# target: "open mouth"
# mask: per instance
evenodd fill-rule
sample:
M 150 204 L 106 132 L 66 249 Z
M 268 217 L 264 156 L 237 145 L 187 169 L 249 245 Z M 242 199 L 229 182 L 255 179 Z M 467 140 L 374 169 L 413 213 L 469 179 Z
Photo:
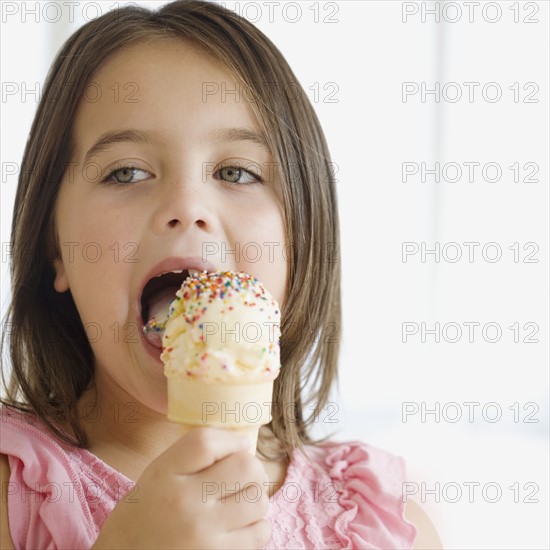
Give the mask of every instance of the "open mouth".
M 144 287 L 140 300 L 142 321 L 145 326 L 151 326 L 152 322 L 156 322 L 159 326 L 164 323 L 168 315 L 171 302 L 175 299 L 177 290 L 180 288 L 183 282 L 190 274 L 190 270 L 182 270 L 163 273 L 150 279 Z
M 141 306 L 142 330 L 147 341 L 156 348 L 162 349 L 162 338 L 170 312 L 170 305 L 176 298 L 176 293 L 181 287 L 183 282 L 190 276 L 198 275 L 201 271 L 194 269 L 187 269 L 183 270 L 176 270 L 159 274 L 148 281 L 143 290 L 140 301 Z

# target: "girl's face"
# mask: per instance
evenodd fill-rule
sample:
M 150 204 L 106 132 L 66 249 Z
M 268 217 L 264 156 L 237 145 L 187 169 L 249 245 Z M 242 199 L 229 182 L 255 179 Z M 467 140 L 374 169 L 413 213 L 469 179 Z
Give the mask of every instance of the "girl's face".
M 91 82 L 74 123 L 74 152 L 62 182 L 56 206 L 55 221 L 61 255 L 55 262 L 55 289 L 59 292 L 70 290 L 91 343 L 95 357 L 96 372 L 110 394 L 123 401 L 137 401 L 162 414 L 166 412 L 166 385 L 159 351 L 142 337 L 141 294 L 147 282 L 157 275 L 175 270 L 196 269 L 245 271 L 257 277 L 282 304 L 286 288 L 285 239 L 281 189 L 269 150 L 262 143 L 262 136 L 247 95 L 230 73 L 182 41 L 166 40 L 126 48 L 104 65 Z M 251 173 L 261 175 L 263 182 L 258 182 Z

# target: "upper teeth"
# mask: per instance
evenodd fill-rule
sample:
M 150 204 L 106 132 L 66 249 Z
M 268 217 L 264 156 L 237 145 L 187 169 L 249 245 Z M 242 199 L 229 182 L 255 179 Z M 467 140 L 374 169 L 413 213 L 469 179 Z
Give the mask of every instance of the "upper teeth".
M 160 274 L 156 276 L 157 278 L 162 276 L 166 274 L 167 273 L 174 273 L 178 274 L 183 273 L 184 270 L 170 270 L 172 271 L 165 272 Z M 191 269 L 187 270 L 190 276 L 196 276 L 200 274 L 201 273 L 199 270 L 195 269 Z

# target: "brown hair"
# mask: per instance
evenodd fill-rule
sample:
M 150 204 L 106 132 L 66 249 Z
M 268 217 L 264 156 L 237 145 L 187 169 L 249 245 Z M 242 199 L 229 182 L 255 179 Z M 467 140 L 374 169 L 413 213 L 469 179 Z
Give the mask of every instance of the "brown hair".
M 294 448 L 313 441 L 307 432 L 325 407 L 337 370 L 340 321 L 340 295 L 339 234 L 335 186 L 328 149 L 319 121 L 306 95 L 281 53 L 263 33 L 245 19 L 214 3 L 197 0 L 177 0 L 154 12 L 131 6 L 115 10 L 85 24 L 67 40 L 50 69 L 23 158 L 14 207 L 11 242 L 12 250 L 11 276 L 12 296 L 2 334 L 2 351 L 8 342 L 12 372 L 3 403 L 38 416 L 62 441 L 81 446 L 88 445 L 77 411 L 76 402 L 94 378 L 93 354 L 70 291 L 59 295 L 54 289 L 52 261 L 58 254 L 54 228 L 54 209 L 60 184 L 73 151 L 73 122 L 87 85 L 105 62 L 128 45 L 159 38 L 178 38 L 187 40 L 228 68 L 253 98 L 251 106 L 266 137 L 282 184 L 287 242 L 292 244 L 288 266 L 287 294 L 282 314 L 281 360 L 283 367 L 275 382 L 272 429 L 287 457 Z M 66 425 L 72 436 L 57 426 Z

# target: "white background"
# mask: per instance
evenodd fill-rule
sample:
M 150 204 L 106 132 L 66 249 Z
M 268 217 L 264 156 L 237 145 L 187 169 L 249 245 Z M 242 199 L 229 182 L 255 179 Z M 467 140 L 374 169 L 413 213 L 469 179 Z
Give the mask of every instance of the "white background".
M 338 439 L 361 439 L 407 458 L 410 482 L 418 485 L 417 499 L 433 518 L 446 548 L 550 548 L 548 529 L 548 303 L 549 3 L 542 2 L 449 2 L 352 1 L 299 3 L 280 1 L 270 9 L 264 2 L 223 2 L 228 7 L 252 19 L 280 48 L 315 105 L 336 164 L 341 217 L 344 317 L 339 394 L 334 399 L 338 413 L 319 418 L 319 431 L 334 430 Z M 36 2 L 2 2 L 1 243 L 2 313 L 9 298 L 7 243 L 18 174 L 11 174 L 19 164 L 47 69 L 60 45 L 79 25 L 118 4 L 112 2 L 73 2 L 74 22 L 66 2 L 42 2 L 35 15 Z M 425 163 L 430 170 L 435 162 L 460 164 L 463 177 L 454 183 L 452 164 L 436 184 L 432 174 L 402 177 L 403 163 Z M 402 96 L 403 82 L 432 89 L 454 81 L 436 103 L 434 94 Z M 402 257 L 403 242 L 433 249 L 436 241 L 445 252 L 436 262 L 433 254 Z M 439 344 L 429 332 L 422 343 L 421 323 L 431 330 L 436 324 L 457 323 L 464 332 L 456 344 L 454 325 L 441 330 Z M 433 414 L 403 416 L 403 407 L 433 409 L 438 403 L 442 413 L 437 422 Z M 484 339 L 481 328 L 494 322 L 503 330 L 499 342 L 487 342 L 495 334 L 489 326 Z M 526 343 L 525 323 L 536 323 L 536 343 Z M 497 182 L 490 166 L 485 179 L 480 167 L 496 162 L 503 172 Z M 420 330 L 402 342 L 403 322 Z M 503 97 L 491 103 L 496 87 L 482 88 L 491 81 L 500 87 Z M 470 183 L 465 162 L 480 162 Z M 479 243 L 470 263 L 465 242 Z M 479 323 L 470 343 L 465 322 Z M 539 169 L 529 182 L 525 163 L 532 163 Z M 536 103 L 523 102 L 532 88 L 537 84 Z M 503 254 L 499 261 L 490 262 L 497 248 L 486 243 L 497 243 Z M 470 422 L 465 402 L 478 402 Z M 471 503 L 465 482 L 477 483 Z M 536 244 L 535 264 L 523 261 Z M 459 243 L 463 258 L 453 263 L 457 247 L 446 243 Z M 513 323 L 518 323 L 520 342 L 514 343 Z M 453 423 L 458 408 L 448 403 L 459 403 L 463 418 Z M 500 499 L 492 503 L 496 484 L 503 491 Z M 514 183 L 513 163 L 519 163 L 519 181 Z M 519 262 L 514 262 L 513 243 L 519 243 Z M 473 102 L 463 82 L 473 82 Z M 508 88 L 519 82 L 519 98 Z M 439 487 L 438 496 L 420 491 Z M 424 12 L 436 8 L 441 20 Z M 518 483 L 518 503 L 510 487 Z M 491 422 L 499 408 L 503 418 Z M 458 88 L 463 98 L 453 103 Z M 137 4 L 161 6 L 161 1 Z

